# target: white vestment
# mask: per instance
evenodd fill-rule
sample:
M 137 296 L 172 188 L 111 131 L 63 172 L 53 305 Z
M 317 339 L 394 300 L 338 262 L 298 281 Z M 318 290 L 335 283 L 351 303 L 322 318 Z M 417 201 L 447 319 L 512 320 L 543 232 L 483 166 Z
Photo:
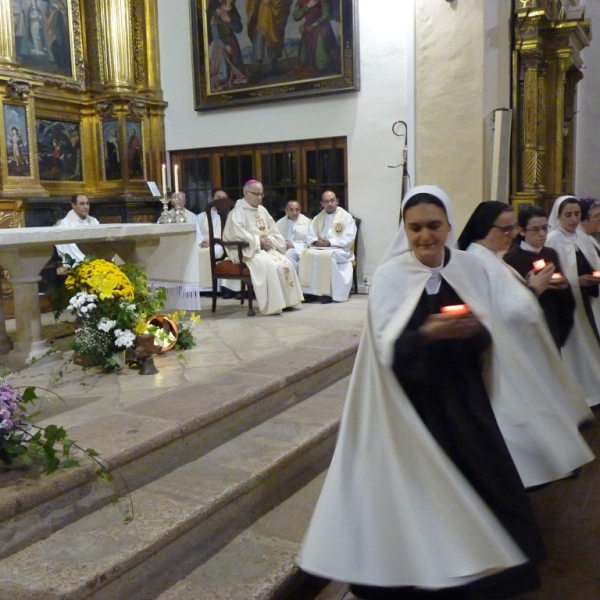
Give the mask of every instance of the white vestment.
M 490 394 L 495 415 L 524 485 L 530 487 L 565 477 L 575 469 L 594 458 L 578 430 L 578 424 L 594 419 L 581 390 L 562 362 L 547 326 L 538 301 L 519 275 L 496 254 L 478 243 L 472 243 L 466 251 L 482 259 L 487 269 L 492 300 L 492 336 L 493 340 L 492 373 Z
M 285 256 L 285 241 L 268 212 L 263 206 L 253 207 L 243 199 L 239 199 L 228 217 L 223 233 L 223 240 L 228 241 L 246 241 L 250 245 L 243 250 L 244 261 L 249 268 L 260 312 L 264 315 L 279 313 L 283 308 L 296 306 L 304 300 L 294 265 Z M 268 251 L 261 249 L 260 240 L 268 237 L 274 247 Z M 238 262 L 237 249 L 226 249 L 231 261 Z
M 208 247 L 199 248 L 200 284 L 202 291 L 208 291 L 212 290 L 212 283 L 210 257 L 210 251 Z M 205 212 L 198 214 L 197 223 L 197 231 L 198 245 L 205 241 L 209 241 L 209 235 L 208 220 Z M 213 208 L 211 214 L 214 237 L 221 238 L 221 221 L 217 209 Z M 230 280 L 218 279 L 218 289 L 222 285 L 238 293 L 241 289 L 241 283 L 237 280 Z M 219 245 L 215 245 L 215 252 L 219 257 L 223 252 L 223 248 Z
M 557 251 L 565 275 L 571 286 L 576 304 L 573 327 L 562 350 L 562 356 L 564 363 L 582 388 L 586 397 L 587 402 L 591 407 L 600 404 L 600 347 L 591 326 L 586 313 L 579 283 L 576 256 L 577 247 L 581 250 L 593 269 L 600 269 L 600 261 L 593 245 L 586 234 L 578 231 L 576 235 L 576 242 L 569 240 L 560 228 L 550 232 L 547 241 L 547 245 Z M 596 324 L 600 326 L 600 299 L 591 298 Z
M 338 206 L 333 214 L 327 214 L 323 209 L 311 223 L 307 239 L 307 249 L 303 251 L 300 262 L 299 276 L 303 291 L 310 294 L 331 296 L 334 301 L 342 302 L 348 300 L 352 283 L 353 270 L 352 265 L 354 258 L 352 248 L 357 231 L 353 216 Z M 319 237 L 328 239 L 331 247 L 317 247 L 312 245 Z
M 298 272 L 301 253 L 306 247 L 306 242 L 311 219 L 300 213 L 296 220 L 291 220 L 286 216 L 276 222 L 276 225 L 286 242 L 291 242 L 294 247 L 286 249 L 286 257 L 290 259 L 294 265 L 297 273 Z
M 95 226 L 100 224 L 98 220 L 88 215 L 88 216 L 82 219 L 81 219 L 72 208 L 63 219 L 57 222 L 56 226 L 61 227 L 72 228 L 90 226 Z M 75 260 L 75 264 L 82 262 L 85 258 L 84 253 L 80 250 L 76 244 L 62 244 L 55 247 L 63 263 L 67 254 Z
M 491 574 L 526 562 L 527 558 L 482 499 L 438 444 L 413 407 L 391 369 L 394 343 L 410 319 L 430 277 L 430 271 L 415 261 L 411 253 L 405 253 L 386 262 L 374 274 L 367 318 L 348 390 L 334 456 L 297 562 L 303 570 L 318 576 L 365 585 L 445 588 L 463 585 Z M 479 260 L 459 251 L 452 250 L 451 259 L 440 273 L 489 329 L 487 275 Z

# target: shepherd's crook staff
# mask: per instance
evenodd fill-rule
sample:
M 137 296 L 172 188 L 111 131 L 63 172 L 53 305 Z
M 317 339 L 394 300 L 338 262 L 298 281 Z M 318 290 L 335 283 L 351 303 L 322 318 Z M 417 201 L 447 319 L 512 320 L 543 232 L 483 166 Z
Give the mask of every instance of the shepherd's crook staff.
M 401 202 L 410 186 L 410 176 L 407 169 L 408 146 L 407 145 L 407 124 L 403 121 L 400 120 L 395 122 L 392 126 L 392 131 L 395 136 L 400 137 L 404 137 L 404 143 L 402 161 L 401 165 L 392 166 L 388 166 L 388 168 L 395 168 L 402 167 L 402 182 L 400 203 Z M 404 133 L 397 133 L 397 126 L 402 125 L 404 129 Z M 399 222 L 401 222 L 402 214 L 400 210 Z

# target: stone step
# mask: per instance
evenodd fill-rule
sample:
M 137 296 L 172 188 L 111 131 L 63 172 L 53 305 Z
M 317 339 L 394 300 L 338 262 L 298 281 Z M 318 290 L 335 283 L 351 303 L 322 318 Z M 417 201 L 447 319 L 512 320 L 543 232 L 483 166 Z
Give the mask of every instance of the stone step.
M 345 378 L 195 460 L 186 464 L 132 492 L 136 518 L 129 524 L 123 523 L 114 507 L 107 506 L 71 524 L 0 562 L 0 597 L 15 600 L 150 600 L 171 587 L 223 548 L 258 519 L 303 487 L 328 466 L 333 450 L 348 379 Z
M 325 478 L 324 472 L 295 494 L 254 523 L 220 551 L 168 590 L 158 596 L 157 600 L 265 600 L 286 595 L 302 585 L 304 577 L 294 562 Z
M 176 584 L 159 596 L 155 600 L 342 600 L 348 589 L 347 584 L 320 579 L 302 572 L 296 565 L 296 558 L 327 473 L 323 472 L 295 494 L 254 523 L 220 551 Z
M 117 412 L 95 416 L 89 406 L 84 420 L 76 409 L 53 418 L 52 422 L 66 426 L 72 439 L 85 441 L 85 447 L 93 447 L 118 471 L 130 490 L 135 490 L 204 455 L 231 439 L 322 390 L 351 372 L 360 334 L 354 327 L 309 340 L 287 351 L 255 360 L 243 366 L 212 377 L 200 385 L 190 385 L 149 400 L 140 399 Z M 49 477 L 41 476 L 35 471 L 3 473 L 0 500 L 0 558 L 7 556 L 110 503 L 113 492 L 111 487 L 100 483 L 94 475 L 93 464 L 81 468 L 62 470 Z

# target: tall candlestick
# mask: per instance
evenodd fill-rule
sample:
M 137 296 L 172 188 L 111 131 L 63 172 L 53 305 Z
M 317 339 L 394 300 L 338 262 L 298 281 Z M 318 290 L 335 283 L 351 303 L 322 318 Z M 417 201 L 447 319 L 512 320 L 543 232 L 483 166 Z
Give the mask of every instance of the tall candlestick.
M 174 168 L 175 189 L 175 193 L 179 193 L 179 185 L 178 172 L 179 168 L 178 165 L 175 165 Z
M 166 165 L 162 163 L 162 189 L 163 197 L 166 197 Z

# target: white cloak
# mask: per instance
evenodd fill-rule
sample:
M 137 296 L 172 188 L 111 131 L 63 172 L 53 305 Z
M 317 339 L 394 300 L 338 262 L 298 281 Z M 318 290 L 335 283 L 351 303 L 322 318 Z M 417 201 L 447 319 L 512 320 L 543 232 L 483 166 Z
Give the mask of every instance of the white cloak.
M 85 219 L 81 219 L 72 208 L 67 214 L 64 219 L 60 220 L 56 223 L 56 226 L 61 227 L 74 228 L 88 226 L 95 226 L 100 224 L 98 220 L 88 215 Z M 80 250 L 76 244 L 62 244 L 55 247 L 62 261 L 64 261 L 66 255 L 68 254 L 75 260 L 75 264 L 82 262 L 85 258 L 85 254 Z
M 580 389 L 563 364 L 544 319 L 543 313 L 533 293 L 526 288 L 519 275 L 493 252 L 480 244 L 472 243 L 466 251 L 482 259 L 487 270 L 492 300 L 492 327 L 493 349 L 489 392 L 494 413 L 525 487 L 530 487 L 563 478 L 580 466 L 592 460 L 594 456 L 578 431 L 578 424 L 594 419 Z
M 331 296 L 334 301 L 342 302 L 348 300 L 352 283 L 354 253 L 352 249 L 357 232 L 353 216 L 338 206 L 334 214 L 328 215 L 324 210 L 311 222 L 306 244 L 307 248 L 303 251 L 300 259 L 299 276 L 303 291 L 310 294 Z M 320 237 L 328 239 L 332 247 L 313 247 L 314 242 Z
M 223 233 L 223 240 L 228 241 L 247 241 L 250 245 L 243 250 L 244 261 L 249 268 L 260 312 L 264 315 L 279 313 L 283 308 L 295 306 L 304 300 L 294 265 L 285 256 L 285 241 L 277 228 L 273 219 L 263 206 L 253 207 L 243 199 L 239 199 L 228 217 Z M 261 250 L 260 239 L 268 236 L 274 248 L 268 251 Z M 227 249 L 229 257 L 234 262 L 238 262 L 237 249 Z
M 562 358 L 567 368 L 582 388 L 589 406 L 600 404 L 600 346 L 595 336 L 586 314 L 579 284 L 576 260 L 576 246 L 580 248 L 593 269 L 600 269 L 600 260 L 587 234 L 578 231 L 576 245 L 566 238 L 560 229 L 555 229 L 548 235 L 547 245 L 557 251 L 565 275 L 569 281 L 576 303 L 573 328 L 562 350 Z M 592 299 L 592 305 L 597 325 L 600 325 L 600 299 Z
M 394 343 L 412 315 L 431 273 L 416 261 L 410 252 L 387 261 L 375 272 L 369 304 L 369 312 L 351 379 L 334 456 L 301 550 L 298 562 L 302 569 L 319 576 L 366 585 L 441 588 L 460 586 L 528 560 L 488 507 L 442 450 L 417 414 L 391 369 Z M 454 249 L 442 275 L 484 324 L 489 327 L 486 307 L 489 303 L 486 271 L 478 259 Z

